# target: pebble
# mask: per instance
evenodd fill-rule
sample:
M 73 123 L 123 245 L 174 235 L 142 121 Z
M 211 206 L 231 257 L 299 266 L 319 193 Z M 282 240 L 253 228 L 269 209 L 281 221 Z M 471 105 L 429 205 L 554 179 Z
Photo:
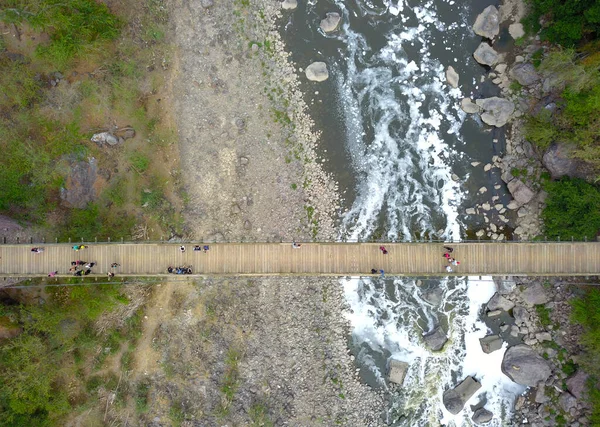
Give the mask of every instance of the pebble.
M 485 187 L 486 186 L 482 187 L 478 190 L 480 194 L 481 193 L 482 194 L 487 192 L 489 190 Z
M 492 169 L 492 165 L 489 163 L 484 166 L 484 171 L 486 172 Z

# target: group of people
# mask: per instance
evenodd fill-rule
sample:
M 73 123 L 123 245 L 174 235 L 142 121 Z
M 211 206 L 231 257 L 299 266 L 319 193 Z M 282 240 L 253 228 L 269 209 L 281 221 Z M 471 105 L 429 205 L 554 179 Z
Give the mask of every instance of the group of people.
M 86 245 L 75 245 L 71 248 L 75 251 L 83 250 L 84 249 L 88 248 L 88 246 Z
M 196 245 L 193 247 L 193 251 L 197 252 L 199 251 L 208 252 L 210 248 L 209 245 L 199 246 L 201 245 Z M 181 245 L 180 247 L 180 251 L 181 253 L 185 253 L 186 249 L 184 245 Z
M 191 266 L 185 267 L 175 267 L 169 266 L 167 269 L 168 273 L 175 274 L 193 274 L 192 268 Z
M 445 257 L 450 265 L 445 266 L 445 270 L 450 273 L 453 272 L 452 266 L 456 266 L 460 265 L 460 262 L 458 261 L 453 257 L 451 255 L 454 249 L 452 247 L 444 246 L 445 252 L 443 256 Z
M 88 275 L 92 273 L 92 268 L 97 264 L 94 262 L 87 262 L 80 260 L 72 261 L 69 271 L 71 273 L 75 276 L 79 276 Z

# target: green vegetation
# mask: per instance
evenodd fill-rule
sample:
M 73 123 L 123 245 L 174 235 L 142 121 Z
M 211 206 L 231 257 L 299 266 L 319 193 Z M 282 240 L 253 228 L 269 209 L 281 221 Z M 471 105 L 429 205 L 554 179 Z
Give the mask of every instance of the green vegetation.
M 546 236 L 552 239 L 560 238 L 567 239 L 574 238 L 578 240 L 588 239 L 593 240 L 600 229 L 600 191 L 597 186 L 588 183 L 582 179 L 565 177 L 559 180 L 546 182 L 543 186 L 549 195 L 546 201 L 546 206 L 541 215 L 544 222 Z
M 552 311 L 543 305 L 536 305 L 535 308 L 540 321 L 540 324 L 545 327 L 550 325 L 552 323 L 550 317 L 550 311 Z

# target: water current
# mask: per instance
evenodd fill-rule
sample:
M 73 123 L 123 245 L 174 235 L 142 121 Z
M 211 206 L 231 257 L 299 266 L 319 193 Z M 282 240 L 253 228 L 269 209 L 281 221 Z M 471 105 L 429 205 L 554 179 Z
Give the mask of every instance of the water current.
M 477 226 L 477 219 L 464 219 L 462 206 L 482 201 L 476 190 L 482 186 L 492 188 L 501 181 L 494 171 L 485 173 L 470 166 L 473 161 L 486 163 L 503 149 L 502 135 L 488 130 L 476 118 L 467 118 L 457 105 L 462 97 L 494 94 L 494 88 L 481 80 L 487 71 L 474 62 L 471 55 L 481 40 L 470 31 L 476 15 L 492 2 L 486 1 L 432 1 L 339 0 L 302 3 L 287 19 L 284 36 L 295 61 L 302 67 L 320 59 L 328 64 L 330 78 L 323 84 L 306 84 L 305 90 L 318 126 L 323 132 L 323 155 L 329 160 L 328 167 L 340 181 L 347 210 L 343 216 L 341 238 L 352 240 L 366 239 L 403 240 L 435 239 L 456 241 L 467 238 L 469 229 Z M 403 386 L 390 393 L 390 406 L 385 418 L 392 425 L 422 426 L 437 425 L 461 426 L 472 424 L 473 408 L 484 406 L 495 414 L 491 425 L 508 425 L 515 396 L 524 391 L 499 371 L 505 348 L 488 355 L 482 352 L 478 339 L 487 334 L 488 328 L 480 319 L 482 308 L 496 290 L 493 281 L 489 278 L 413 279 L 369 279 L 349 278 L 341 281 L 351 310 L 348 314 L 353 330 L 351 342 L 363 379 L 374 387 L 389 390 L 385 377 L 390 357 L 407 362 L 411 365 Z M 442 393 L 472 374 L 483 386 L 458 415 L 451 415 L 442 405 Z M 432 352 L 424 346 L 422 335 L 441 324 L 450 339 L 441 352 Z M 342 26 L 338 32 L 328 35 L 319 30 L 320 20 L 331 10 L 342 14 Z M 451 64 L 460 75 L 460 87 L 452 90 L 445 80 L 445 68 Z M 506 195 L 505 186 L 494 193 L 503 199 Z

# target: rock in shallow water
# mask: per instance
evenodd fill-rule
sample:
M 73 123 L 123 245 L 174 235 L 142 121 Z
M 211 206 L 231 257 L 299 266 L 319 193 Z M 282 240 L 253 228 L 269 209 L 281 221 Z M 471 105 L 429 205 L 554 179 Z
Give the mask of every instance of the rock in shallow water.
M 405 362 L 393 359 L 391 359 L 389 365 L 389 373 L 388 377 L 389 381 L 397 384 L 402 385 L 404 381 L 405 376 L 409 366 L 409 364 Z
M 456 88 L 458 87 L 459 77 L 458 73 L 455 70 L 452 66 L 448 66 L 447 70 L 446 71 L 446 79 L 448 83 L 451 87 Z
M 326 33 L 335 32 L 338 28 L 341 18 L 340 14 L 336 12 L 328 12 L 325 19 L 320 22 L 320 28 Z
M 509 73 L 511 77 L 515 78 L 521 85 L 525 86 L 529 86 L 535 83 L 540 80 L 540 77 L 532 63 L 520 63 L 511 69 Z
M 487 38 L 492 39 L 499 34 L 499 12 L 495 6 L 489 6 L 484 9 L 482 13 L 478 15 L 475 22 L 473 26 L 473 30 L 476 34 Z
M 501 368 L 503 373 L 516 383 L 527 386 L 534 387 L 541 381 L 545 381 L 551 376 L 551 370 L 548 362 L 527 345 L 520 345 L 509 348 L 506 352 L 503 359 Z
M 443 401 L 444 405 L 449 412 L 455 415 L 461 411 L 468 400 L 481 388 L 481 384 L 472 377 L 469 376 L 453 389 L 447 390 L 443 395 Z
M 493 413 L 489 411 L 484 408 L 478 408 L 474 413 L 472 417 L 473 422 L 477 424 L 483 424 L 488 422 L 492 420 L 493 416 Z
M 314 62 L 306 68 L 305 72 L 307 79 L 312 81 L 321 82 L 327 80 L 328 76 L 328 72 L 326 63 L 322 62 Z
M 477 105 L 481 107 L 484 111 L 481 115 L 482 120 L 487 124 L 498 127 L 504 126 L 508 121 L 513 113 L 515 108 L 513 102 L 497 97 L 493 97 L 489 98 L 479 99 L 475 101 Z
M 492 66 L 497 63 L 499 57 L 497 52 L 488 44 L 483 41 L 478 47 L 474 53 L 473 56 L 477 62 L 483 65 Z
M 432 351 L 438 351 L 442 349 L 444 345 L 448 341 L 445 333 L 441 326 L 438 325 L 430 332 L 424 335 L 423 338 L 425 342 Z
M 293 10 L 297 8 L 297 0 L 284 0 L 281 4 L 282 9 L 289 10 Z
M 488 335 L 480 339 L 480 344 L 482 349 L 484 353 L 488 354 L 501 349 L 503 344 L 503 340 L 497 335 Z

